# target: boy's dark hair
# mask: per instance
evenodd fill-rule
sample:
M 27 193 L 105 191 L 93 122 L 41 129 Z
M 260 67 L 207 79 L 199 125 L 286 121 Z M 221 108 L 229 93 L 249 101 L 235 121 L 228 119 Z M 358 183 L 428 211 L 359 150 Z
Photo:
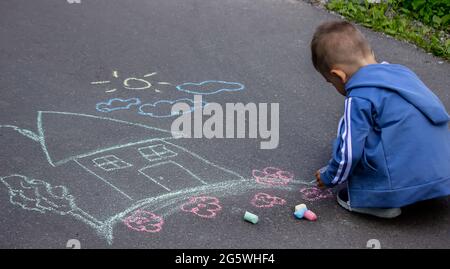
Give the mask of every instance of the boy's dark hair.
M 348 22 L 344 21 L 329 21 L 324 23 L 323 23 L 317 27 L 311 42 L 312 61 L 315 68 L 322 74 L 327 74 L 335 64 L 350 64 L 357 63 L 362 58 L 373 53 L 370 45 L 364 36 L 355 26 Z

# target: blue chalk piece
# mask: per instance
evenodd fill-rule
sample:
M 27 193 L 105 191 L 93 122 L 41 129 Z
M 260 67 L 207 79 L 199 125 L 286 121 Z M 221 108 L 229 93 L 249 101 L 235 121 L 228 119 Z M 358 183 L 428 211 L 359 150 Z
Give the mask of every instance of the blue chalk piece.
M 304 214 L 307 210 L 306 208 L 302 208 L 300 209 L 294 213 L 295 217 L 299 219 L 302 219 L 304 215 Z

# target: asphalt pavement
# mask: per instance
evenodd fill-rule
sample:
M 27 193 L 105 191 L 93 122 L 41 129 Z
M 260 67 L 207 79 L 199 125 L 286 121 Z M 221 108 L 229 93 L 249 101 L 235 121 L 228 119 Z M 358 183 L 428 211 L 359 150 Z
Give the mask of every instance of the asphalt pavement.
M 402 215 L 395 220 L 383 220 L 346 212 L 337 205 L 334 196 L 337 190 L 319 191 L 313 186 L 314 172 L 328 161 L 339 118 L 343 112 L 344 100 L 314 69 L 310 60 L 309 42 L 316 26 L 325 21 L 340 17 L 301 1 L 283 0 L 84 0 L 77 4 L 62 0 L 2 0 L 0 4 L 0 158 L 0 248 L 65 248 L 70 239 L 78 240 L 82 248 L 366 248 L 370 239 L 379 240 L 381 248 L 448 248 L 450 244 L 450 221 L 449 198 L 426 201 L 404 208 Z M 226 103 L 253 103 L 259 108 L 265 103 L 279 105 L 279 143 L 275 149 L 260 149 L 263 137 L 251 138 L 190 138 L 174 139 L 170 130 L 176 116 L 171 114 L 171 105 L 179 100 L 192 104 L 195 92 L 201 94 L 203 103 L 199 109 L 208 108 L 207 102 L 221 104 L 225 112 Z M 404 42 L 361 28 L 373 46 L 378 60 L 406 65 L 417 73 L 450 110 L 450 64 Z M 298 220 L 293 217 L 293 207 L 303 202 L 318 215 L 317 221 Z M 259 216 L 259 223 L 252 224 L 243 220 L 246 210 Z

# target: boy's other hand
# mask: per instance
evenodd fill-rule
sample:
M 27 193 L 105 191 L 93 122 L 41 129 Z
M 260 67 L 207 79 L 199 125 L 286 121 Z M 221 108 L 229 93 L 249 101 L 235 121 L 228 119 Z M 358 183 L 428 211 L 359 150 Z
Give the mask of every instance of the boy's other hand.
M 316 171 L 315 175 L 317 183 L 317 186 L 322 189 L 326 187 L 322 181 L 321 182 L 320 174 L 320 170 L 319 170 L 317 171 Z

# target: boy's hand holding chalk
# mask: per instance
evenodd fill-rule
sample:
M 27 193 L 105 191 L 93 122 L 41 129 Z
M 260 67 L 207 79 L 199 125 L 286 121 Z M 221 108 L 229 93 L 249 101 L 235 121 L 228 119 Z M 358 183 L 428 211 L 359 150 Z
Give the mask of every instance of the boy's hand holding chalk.
M 317 183 L 317 187 L 321 188 L 322 189 L 326 187 L 322 181 L 321 180 L 320 175 L 322 171 L 323 173 L 323 171 L 325 167 L 323 168 L 322 168 L 316 171 L 315 175 Z

